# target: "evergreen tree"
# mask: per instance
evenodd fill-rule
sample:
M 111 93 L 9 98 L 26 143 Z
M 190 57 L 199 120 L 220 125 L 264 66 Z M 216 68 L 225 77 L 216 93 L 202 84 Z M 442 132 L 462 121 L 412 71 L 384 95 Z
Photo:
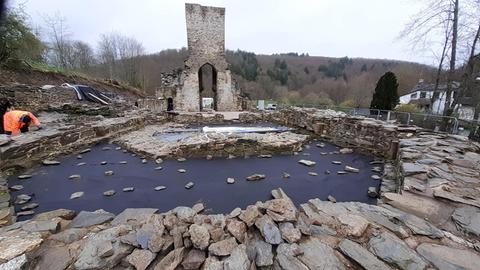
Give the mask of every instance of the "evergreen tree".
M 389 71 L 382 76 L 377 83 L 373 96 L 370 107 L 372 109 L 388 110 L 392 110 L 399 102 L 399 98 L 397 90 L 398 90 L 398 83 L 396 77 L 394 73 Z

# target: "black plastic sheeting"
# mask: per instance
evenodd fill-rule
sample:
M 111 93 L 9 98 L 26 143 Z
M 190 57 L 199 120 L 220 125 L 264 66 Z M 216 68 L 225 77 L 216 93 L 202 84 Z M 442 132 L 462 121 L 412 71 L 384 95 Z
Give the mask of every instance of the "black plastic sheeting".
M 93 102 L 100 103 L 104 105 L 107 105 L 113 100 L 107 96 L 103 93 L 91 87 L 82 85 L 73 85 L 72 87 L 76 93 L 78 100 L 85 100 Z

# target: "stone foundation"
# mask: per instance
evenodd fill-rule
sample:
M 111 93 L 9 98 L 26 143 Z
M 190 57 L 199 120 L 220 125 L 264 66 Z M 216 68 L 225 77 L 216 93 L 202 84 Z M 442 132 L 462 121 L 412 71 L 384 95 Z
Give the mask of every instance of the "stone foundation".
M 269 133 L 265 134 L 253 133 L 226 134 L 224 133 L 208 133 L 196 132 L 175 141 L 171 141 L 161 138 L 162 134 L 167 135 L 172 133 L 167 133 L 173 126 L 166 123 L 166 125 L 152 125 L 119 137 L 114 141 L 122 146 L 122 147 L 140 155 L 155 159 L 160 158 L 196 157 L 205 158 L 206 156 L 219 157 L 230 157 L 235 156 L 244 157 L 261 155 L 282 154 L 292 154 L 302 149 L 302 145 L 306 142 L 308 136 L 289 132 L 281 133 Z M 174 127 L 179 130 L 179 134 L 190 134 L 182 131 L 183 125 L 174 125 Z

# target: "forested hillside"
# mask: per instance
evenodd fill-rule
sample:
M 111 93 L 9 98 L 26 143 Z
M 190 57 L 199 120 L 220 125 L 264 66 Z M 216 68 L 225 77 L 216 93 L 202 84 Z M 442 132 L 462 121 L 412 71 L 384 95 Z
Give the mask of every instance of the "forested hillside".
M 381 75 L 388 71 L 394 72 L 399 80 L 399 95 L 407 92 L 422 78 L 429 82 L 434 80 L 435 68 L 419 64 L 401 61 L 355 58 L 336 58 L 312 56 L 294 53 L 269 55 L 256 55 L 252 53 L 236 50 L 238 51 L 226 51 L 227 60 L 230 64 L 232 72 L 241 89 L 252 99 L 272 99 L 290 103 L 305 103 L 342 104 L 352 106 L 369 106 L 375 85 Z M 180 50 L 166 50 L 159 53 L 141 57 L 141 83 L 147 93 L 153 93 L 154 89 L 160 84 L 160 72 L 170 72 L 183 66 L 183 60 L 188 56 L 188 51 L 184 48 Z

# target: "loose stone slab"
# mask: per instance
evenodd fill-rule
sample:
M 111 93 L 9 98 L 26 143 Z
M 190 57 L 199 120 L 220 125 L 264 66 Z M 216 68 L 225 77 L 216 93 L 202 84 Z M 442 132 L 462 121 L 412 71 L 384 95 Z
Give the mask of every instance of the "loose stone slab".
M 135 188 L 133 187 L 126 187 L 121 190 L 124 192 L 133 192 Z
M 307 173 L 311 176 L 318 176 L 318 173 L 314 172 L 309 172 Z
M 72 194 L 71 193 L 70 199 L 76 199 L 82 197 L 84 194 L 84 192 L 80 191 L 81 192 L 76 192 Z
M 209 244 L 210 236 L 208 229 L 204 226 L 199 225 L 195 224 L 192 224 L 189 229 L 189 232 L 193 246 L 198 249 L 203 250 L 207 248 Z
M 458 208 L 453 212 L 452 218 L 458 226 L 464 231 L 468 233 L 471 233 L 475 235 L 480 236 L 480 210 L 475 207 L 468 206 L 464 207 Z
M 31 200 L 32 199 L 30 195 L 25 194 L 21 194 L 17 196 L 14 202 L 14 203 L 19 205 L 24 204 Z
M 158 186 L 154 188 L 155 191 L 159 191 L 167 189 L 166 188 L 166 186 Z
M 34 250 L 38 248 L 43 241 L 40 233 L 34 232 L 29 232 L 21 230 L 12 230 L 14 231 L 7 232 L 0 235 L 0 250 L 3 252 L 0 252 L 0 261 L 8 261 L 23 254 Z
M 135 267 L 135 269 L 140 270 L 145 270 L 155 258 L 156 254 L 148 250 L 139 249 L 135 249 L 131 254 L 126 257 L 126 261 Z
M 73 174 L 75 175 L 70 175 L 69 178 L 71 180 L 77 180 L 81 178 L 82 177 L 78 174 Z
M 115 173 L 112 171 L 105 171 L 104 174 L 106 176 L 111 176 Z
M 440 245 L 427 243 L 422 243 L 417 248 L 417 252 L 429 261 L 435 266 L 439 269 L 454 269 L 475 270 L 480 269 L 480 255 L 477 254 L 468 250 L 458 249 Z
M 186 169 L 178 169 L 177 171 L 180 173 L 186 173 Z
M 28 204 L 27 204 L 21 207 L 21 210 L 24 211 L 31 210 L 38 207 L 40 205 L 37 203 L 30 203 Z
M 307 160 L 301 159 L 303 160 L 299 160 L 298 163 L 306 166 L 311 167 L 315 165 L 316 163 L 316 162 L 308 160 Z
M 339 165 L 343 164 L 342 163 L 341 161 L 332 161 L 332 164 Z
M 104 194 L 102 195 L 107 196 L 111 196 L 115 195 L 116 191 L 115 193 L 115 190 L 108 190 L 102 193 Z
M 34 211 L 30 210 L 26 211 L 24 211 L 18 212 L 16 213 L 17 217 L 23 216 L 27 216 L 34 215 L 35 213 Z
M 423 259 L 419 256 L 412 250 L 402 241 L 396 237 L 390 234 L 384 232 L 369 239 L 370 252 L 372 252 L 383 260 L 400 268 L 405 270 L 414 269 L 424 269 L 427 265 Z
M 48 166 L 60 165 L 60 162 L 55 160 L 43 160 L 42 163 L 43 165 Z
M 19 174 L 18 179 L 27 179 L 32 178 L 32 175 L 28 174 L 22 174 L 24 175 L 20 175 Z
M 84 149 L 79 152 L 79 154 L 82 154 L 90 152 L 92 150 L 89 148 L 85 149 Z
M 235 183 L 235 179 L 230 177 L 228 178 L 227 178 L 226 182 L 229 184 L 234 184 Z
M 259 217 L 255 222 L 255 225 L 260 231 L 266 242 L 272 244 L 279 244 L 283 242 L 280 230 L 279 229 L 273 220 L 267 215 L 263 215 L 260 219 Z
M 154 170 L 161 170 L 164 168 L 162 166 L 158 166 L 157 168 L 156 166 Z
M 15 191 L 19 191 L 23 189 L 24 188 L 23 185 L 14 185 L 10 187 L 10 190 Z
M 101 209 L 93 212 L 85 211 L 81 211 L 72 221 L 69 225 L 70 227 L 75 228 L 84 228 L 105 223 L 114 219 L 115 215 L 113 214 L 105 211 Z
M 217 256 L 226 256 L 231 254 L 231 253 L 237 246 L 238 245 L 235 239 L 236 238 L 231 237 L 224 240 L 211 244 L 208 249 L 209 253 L 214 255 Z
M 341 270 L 345 269 L 344 265 L 339 261 L 335 254 L 333 249 L 315 238 L 311 238 L 304 242 L 299 245 L 301 249 L 305 252 L 295 258 L 297 258 L 310 269 L 337 269 Z
M 338 247 L 341 252 L 348 257 L 359 264 L 365 269 L 374 270 L 379 270 L 392 269 L 367 250 L 360 245 L 350 240 L 346 239 L 340 243 Z
M 262 174 L 255 174 L 251 175 L 247 177 L 246 178 L 247 181 L 255 181 L 262 180 L 266 178 L 266 175 Z
M 360 171 L 358 170 L 360 169 L 349 166 L 345 166 L 344 171 L 355 173 L 357 173 Z
M 186 189 L 190 189 L 193 188 L 194 184 L 193 182 L 188 182 L 185 186 Z
M 377 188 L 375 187 L 369 187 L 367 193 L 368 196 L 372 198 L 374 198 L 378 197 L 378 195 Z

